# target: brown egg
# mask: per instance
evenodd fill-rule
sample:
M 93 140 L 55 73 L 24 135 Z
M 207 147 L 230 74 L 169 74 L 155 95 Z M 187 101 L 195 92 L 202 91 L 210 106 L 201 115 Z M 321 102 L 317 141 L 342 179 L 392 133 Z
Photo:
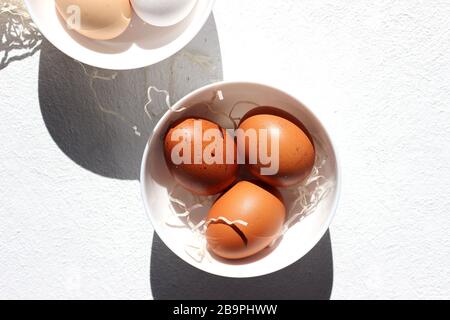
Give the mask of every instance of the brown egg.
M 255 131 L 253 143 L 249 135 L 245 137 L 245 145 L 239 138 L 237 143 L 240 154 L 245 155 L 245 162 L 249 171 L 257 178 L 273 186 L 280 187 L 289 187 L 298 184 L 309 175 L 314 165 L 315 159 L 315 151 L 314 146 L 307 133 L 297 124 L 292 122 L 281 116 L 273 114 L 256 114 L 244 118 L 239 127 L 245 135 Z M 261 150 L 263 150 L 262 154 L 267 156 L 261 157 Z M 270 166 L 271 170 L 267 170 Z M 262 134 L 265 131 L 266 135 Z
M 210 121 L 202 119 L 195 119 L 191 118 L 183 121 L 171 128 L 166 135 L 164 143 L 164 147 L 165 157 L 169 167 L 176 181 L 181 185 L 195 194 L 204 195 L 211 195 L 216 194 L 226 189 L 236 180 L 238 173 L 238 166 L 236 162 L 236 146 L 233 138 L 222 128 Z M 215 138 L 207 139 L 204 135 L 209 132 L 215 133 Z M 227 158 L 227 150 L 231 150 L 231 152 Z
M 129 0 L 56 0 L 56 8 L 60 14 L 68 24 L 68 26 L 83 35 L 90 38 L 100 40 L 107 40 L 115 38 L 124 32 L 130 23 L 132 12 L 131 6 Z M 79 18 L 77 15 L 79 12 Z
M 251 182 L 241 181 L 234 186 L 217 200 L 209 211 L 207 219 L 208 223 L 206 236 L 210 250 L 219 256 L 228 259 L 239 259 L 251 256 L 259 252 L 271 244 L 279 234 L 285 221 L 286 214 L 286 210 L 281 197 L 277 192 Z

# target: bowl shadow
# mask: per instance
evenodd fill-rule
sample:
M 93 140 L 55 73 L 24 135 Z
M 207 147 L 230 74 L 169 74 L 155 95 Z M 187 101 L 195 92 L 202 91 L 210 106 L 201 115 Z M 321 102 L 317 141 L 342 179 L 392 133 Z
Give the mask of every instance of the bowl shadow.
M 196 300 L 308 300 L 327 300 L 331 296 L 333 280 L 333 266 L 330 234 L 328 230 L 325 235 L 309 253 L 293 264 L 275 273 L 259 277 L 238 279 L 222 277 L 210 274 L 193 267 L 179 258 L 170 251 L 156 234 L 153 240 L 150 273 L 151 288 L 155 299 Z
M 139 169 L 143 151 L 155 125 L 166 109 L 165 95 L 153 91 L 151 108 L 152 118 L 147 117 L 143 107 L 148 103 L 147 89 L 151 86 L 168 91 L 172 103 L 193 90 L 222 78 L 220 51 L 214 17 L 211 15 L 201 32 L 182 50 L 174 56 L 154 65 L 136 70 L 120 71 L 103 70 L 85 65 L 67 56 L 45 40 L 42 44 L 39 71 L 39 99 L 42 116 L 49 132 L 55 142 L 66 155 L 79 165 L 93 172 L 110 178 L 139 180 Z M 196 55 L 209 58 L 208 62 L 212 67 L 200 65 L 192 58 Z

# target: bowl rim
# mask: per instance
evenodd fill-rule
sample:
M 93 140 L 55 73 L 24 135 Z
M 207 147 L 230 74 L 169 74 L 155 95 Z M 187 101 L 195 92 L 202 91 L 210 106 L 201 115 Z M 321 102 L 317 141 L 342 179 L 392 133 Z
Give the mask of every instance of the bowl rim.
M 142 63 L 143 59 L 129 59 L 125 62 L 120 59 L 121 63 L 116 62 L 109 64 L 96 63 L 95 61 L 102 61 L 102 59 L 95 59 L 91 57 L 97 56 L 97 53 L 88 54 L 81 57 L 77 57 L 71 53 L 66 47 L 62 45 L 51 36 L 48 28 L 44 27 L 44 23 L 38 17 L 29 2 L 36 0 L 24 0 L 24 3 L 31 18 L 36 25 L 43 36 L 59 50 L 68 56 L 78 61 L 91 66 L 109 70 L 132 70 L 150 66 L 158 63 L 166 59 L 171 57 L 181 50 L 193 40 L 203 27 L 212 13 L 216 0 L 208 0 L 208 5 L 204 14 L 193 20 L 189 26 L 192 26 L 187 31 L 183 32 L 184 36 L 182 40 L 179 40 L 180 37 L 171 42 L 164 47 L 170 46 L 169 54 L 163 54 L 153 55 L 147 55 L 153 59 L 144 60 L 147 62 Z M 193 22 L 197 20 L 197 24 Z M 121 54 L 114 54 L 119 56 Z
M 327 138 L 329 139 L 331 148 L 334 154 L 336 165 L 336 190 L 329 216 L 318 232 L 302 255 L 294 259 L 291 259 L 279 266 L 269 273 L 256 271 L 254 275 L 240 276 L 215 273 L 201 268 L 192 261 L 187 261 L 173 252 L 166 240 L 161 237 L 158 225 L 154 220 L 146 195 L 146 170 L 149 158 L 150 146 L 155 138 L 154 132 L 158 131 L 166 123 L 173 111 L 169 110 L 162 116 L 154 128 L 151 135 L 148 140 L 143 154 L 140 171 L 140 184 L 141 196 L 144 203 L 145 211 L 155 231 L 161 240 L 169 249 L 174 254 L 179 258 L 197 269 L 201 270 L 210 274 L 230 278 L 252 278 L 266 275 L 274 273 L 284 269 L 303 258 L 306 255 L 316 246 L 323 237 L 329 228 L 336 214 L 341 195 L 342 181 L 342 170 L 335 140 L 330 136 L 324 122 L 307 106 L 294 96 L 287 92 L 265 83 L 250 81 L 219 81 L 202 87 L 195 90 L 186 95 L 174 104 L 172 108 L 176 109 L 186 101 L 199 94 L 204 91 L 207 91 L 217 87 L 229 85 L 253 85 L 265 87 L 270 90 L 274 90 L 291 98 L 303 106 L 322 127 Z

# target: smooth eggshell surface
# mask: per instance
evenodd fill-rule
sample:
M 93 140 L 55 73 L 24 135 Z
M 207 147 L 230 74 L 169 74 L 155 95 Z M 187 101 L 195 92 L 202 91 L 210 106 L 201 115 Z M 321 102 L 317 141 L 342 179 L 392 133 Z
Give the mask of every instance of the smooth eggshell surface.
M 298 184 L 310 174 L 315 162 L 315 150 L 313 144 L 307 135 L 300 127 L 288 120 L 279 116 L 268 114 L 260 114 L 244 119 L 238 128 L 246 132 L 249 130 L 255 130 L 258 134 L 262 128 L 268 131 L 267 150 L 271 151 L 271 141 L 276 133 L 278 136 L 279 145 L 278 152 L 278 171 L 274 174 L 269 175 L 262 173 L 261 169 L 269 166 L 263 163 L 258 153 L 256 164 L 249 164 L 249 153 L 251 149 L 248 142 L 243 145 L 238 143 L 239 151 L 243 155 L 245 152 L 247 167 L 252 174 L 262 181 L 276 187 L 289 187 Z M 257 135 L 257 150 L 261 147 L 260 135 Z
M 266 188 L 251 182 L 245 181 L 241 181 L 220 197 L 213 205 L 208 214 L 207 221 L 218 221 L 209 224 L 206 232 L 206 236 L 210 250 L 220 257 L 228 259 L 239 259 L 249 257 L 259 252 L 271 244 L 278 235 L 281 230 L 285 220 L 286 214 L 286 209 L 282 200 Z M 235 221 L 242 221 L 248 224 L 246 226 Z M 232 224 L 228 223 L 236 222 Z
M 107 40 L 115 38 L 124 32 L 127 28 L 130 22 L 132 14 L 132 10 L 129 0 L 56 0 L 56 7 L 61 16 L 65 19 L 69 27 L 74 30 L 87 37 L 98 40 Z M 79 20 L 76 16 L 79 11 Z M 76 25 L 78 21 L 80 24 Z
M 147 23 L 155 26 L 164 27 L 175 25 L 187 17 L 194 7 L 198 0 L 131 0 L 132 6 L 139 17 Z

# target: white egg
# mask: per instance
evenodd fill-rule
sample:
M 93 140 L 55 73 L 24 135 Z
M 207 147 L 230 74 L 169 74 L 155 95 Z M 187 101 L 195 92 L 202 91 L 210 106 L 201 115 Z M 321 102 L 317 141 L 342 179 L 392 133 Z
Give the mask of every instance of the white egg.
M 149 24 L 156 26 L 163 27 L 175 25 L 187 17 L 194 7 L 198 0 L 130 0 L 135 11 L 140 18 Z

